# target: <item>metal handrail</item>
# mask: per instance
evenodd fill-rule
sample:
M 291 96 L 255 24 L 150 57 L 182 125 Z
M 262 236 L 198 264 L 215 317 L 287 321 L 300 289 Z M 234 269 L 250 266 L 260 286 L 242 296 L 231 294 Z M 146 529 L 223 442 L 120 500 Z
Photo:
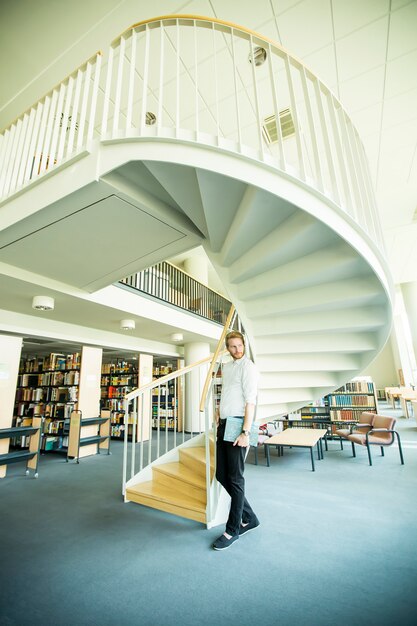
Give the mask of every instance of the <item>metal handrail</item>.
M 131 275 L 118 282 L 135 290 L 149 295 L 177 307 L 220 324 L 224 325 L 231 303 L 227 298 L 205 285 L 171 263 L 164 261 Z

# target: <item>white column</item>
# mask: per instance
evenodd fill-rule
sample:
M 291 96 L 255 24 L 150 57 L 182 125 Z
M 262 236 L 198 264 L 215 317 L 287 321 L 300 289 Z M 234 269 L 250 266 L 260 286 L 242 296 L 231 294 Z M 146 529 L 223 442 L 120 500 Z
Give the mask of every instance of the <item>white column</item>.
M 22 337 L 0 335 L 0 428 L 9 428 L 12 423 L 18 375 L 22 344 Z M 0 454 L 8 452 L 9 439 L 0 439 Z M 0 466 L 0 477 L 4 477 L 6 473 L 6 465 Z
M 404 384 L 407 386 L 416 384 L 416 362 L 415 358 L 417 343 L 417 320 L 415 317 L 417 314 L 417 283 L 408 283 L 409 287 L 404 284 L 396 289 L 396 300 L 394 312 L 394 326 L 400 362 L 404 380 Z
M 204 368 L 198 371 L 187 374 L 185 382 L 185 428 L 186 432 L 193 432 L 195 433 L 204 431 L 204 413 L 200 414 L 199 407 L 200 400 L 205 381 L 205 373 Z M 202 342 L 185 343 L 184 349 L 185 365 L 190 365 L 210 355 L 210 347 L 208 343 Z
M 208 263 L 207 258 L 203 255 L 199 256 L 194 256 L 190 257 L 184 261 L 184 269 L 186 273 L 187 273 L 201 283 L 207 286 L 208 282 Z

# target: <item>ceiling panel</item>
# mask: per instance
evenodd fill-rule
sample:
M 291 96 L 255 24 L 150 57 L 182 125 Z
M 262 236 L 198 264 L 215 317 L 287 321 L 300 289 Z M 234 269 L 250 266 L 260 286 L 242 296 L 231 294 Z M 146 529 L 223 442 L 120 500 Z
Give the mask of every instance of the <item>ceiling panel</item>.
M 216 16 L 239 25 L 246 26 L 256 30 L 259 25 L 267 21 L 271 18 L 271 8 L 269 0 L 256 0 L 256 2 L 242 2 L 242 0 L 229 0 L 225 3 L 224 0 L 210 0 Z
M 335 33 L 336 39 L 343 37 L 379 18 L 387 14 L 389 10 L 389 0 L 332 0 L 333 14 Z
M 417 118 L 417 89 L 415 89 L 386 100 L 384 105 L 383 124 L 383 128 L 385 129 L 391 126 L 397 126 L 398 124 L 413 120 Z M 417 66 L 416 68 L 416 74 L 417 72 Z
M 386 70 L 385 97 L 390 98 L 413 89 L 413 88 L 417 88 L 417 50 L 416 50 L 387 63 Z M 417 24 L 416 26 L 416 39 L 417 37 Z
M 333 32 L 329 0 L 304 0 L 281 15 L 277 22 L 283 45 L 296 56 L 303 57 L 327 45 L 333 41 Z M 302 27 L 308 23 L 308 30 Z
M 417 2 L 414 1 L 392 13 L 391 18 L 388 49 L 388 59 L 391 60 L 401 55 L 417 49 Z
M 382 102 L 366 108 L 365 108 L 350 115 L 350 116 L 362 139 L 366 139 L 366 137 L 372 135 L 377 132 L 379 133 L 382 114 Z
M 378 103 L 382 102 L 384 90 L 384 86 L 385 66 L 380 66 L 368 72 L 363 73 L 349 80 L 340 83 L 340 99 L 347 111 L 351 114 Z
M 338 57 L 339 80 L 345 81 L 353 77 L 369 71 L 385 63 L 387 34 L 388 26 L 388 17 L 384 17 L 357 31 L 348 36 L 336 41 L 336 45 Z

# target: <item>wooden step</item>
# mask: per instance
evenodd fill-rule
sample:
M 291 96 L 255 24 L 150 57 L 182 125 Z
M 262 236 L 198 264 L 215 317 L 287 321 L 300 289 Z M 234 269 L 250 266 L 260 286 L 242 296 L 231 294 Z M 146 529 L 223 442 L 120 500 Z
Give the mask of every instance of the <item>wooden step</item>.
M 205 478 L 200 474 L 196 474 L 192 469 L 181 463 L 176 462 L 158 465 L 153 467 L 153 481 L 157 484 L 159 484 L 171 489 L 173 492 L 177 491 L 190 496 L 205 505 L 206 503 L 206 489 Z
M 206 474 L 206 470 L 205 447 L 202 446 L 198 447 L 191 447 L 183 448 L 179 450 L 180 459 L 180 463 L 191 469 L 193 472 L 205 478 Z M 211 467 L 211 480 L 214 475 L 214 457 L 212 452 L 210 461 Z
M 126 498 L 131 501 L 159 510 L 163 511 L 200 522 L 206 523 L 206 505 L 183 493 L 175 492 L 170 488 L 164 485 L 158 484 L 153 481 L 149 481 L 135 485 L 126 489 Z

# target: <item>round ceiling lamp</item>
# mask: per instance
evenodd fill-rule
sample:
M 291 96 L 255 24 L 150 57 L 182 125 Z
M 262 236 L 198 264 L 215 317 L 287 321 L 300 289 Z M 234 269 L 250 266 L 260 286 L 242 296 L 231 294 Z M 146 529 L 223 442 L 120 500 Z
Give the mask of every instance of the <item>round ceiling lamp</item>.
M 34 296 L 32 302 L 32 308 L 36 310 L 44 311 L 53 310 L 54 308 L 54 300 L 52 297 L 44 296 Z
M 122 319 L 120 323 L 120 328 L 125 331 L 130 331 L 135 329 L 135 321 L 131 319 Z
M 174 342 L 179 342 L 183 341 L 183 337 L 184 338 L 182 333 L 173 333 L 171 336 L 171 340 Z

